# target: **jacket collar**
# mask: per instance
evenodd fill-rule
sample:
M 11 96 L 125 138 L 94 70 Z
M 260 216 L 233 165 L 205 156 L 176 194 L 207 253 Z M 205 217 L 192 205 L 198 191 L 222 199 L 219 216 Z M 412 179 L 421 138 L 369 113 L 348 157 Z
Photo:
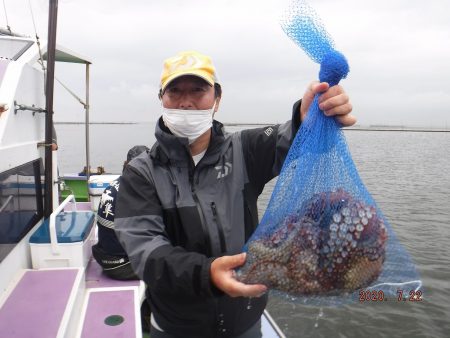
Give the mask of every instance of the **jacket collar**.
M 165 126 L 161 117 L 160 116 L 155 128 L 155 136 L 157 141 L 150 153 L 151 157 L 165 163 L 170 162 L 179 166 L 188 166 L 192 159 L 190 154 L 188 138 L 178 137 L 172 134 L 169 129 Z M 224 131 L 223 124 L 213 119 L 211 138 L 209 145 L 202 163 L 209 164 L 216 163 L 221 155 L 222 148 L 221 146 L 224 142 L 226 138 Z

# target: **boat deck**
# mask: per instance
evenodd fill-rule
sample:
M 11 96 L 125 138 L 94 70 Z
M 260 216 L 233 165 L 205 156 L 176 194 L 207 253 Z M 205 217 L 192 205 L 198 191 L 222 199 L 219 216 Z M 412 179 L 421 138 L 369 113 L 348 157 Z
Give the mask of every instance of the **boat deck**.
M 41 338 L 56 337 L 61 334 L 62 322 L 67 322 L 68 316 L 66 309 L 75 299 L 83 272 L 82 269 L 71 268 L 71 269 L 26 270 L 0 309 L 0 332 L 3 337 L 30 337 Z

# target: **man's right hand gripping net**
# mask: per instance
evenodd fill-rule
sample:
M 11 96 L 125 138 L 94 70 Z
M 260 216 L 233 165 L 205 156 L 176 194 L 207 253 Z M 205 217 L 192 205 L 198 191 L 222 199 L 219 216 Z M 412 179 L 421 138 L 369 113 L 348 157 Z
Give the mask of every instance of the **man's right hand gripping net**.
M 380 298 L 396 297 L 398 289 L 407 290 L 418 290 L 421 284 L 413 264 L 408 254 L 399 243 L 390 225 L 361 181 L 348 149 L 344 135 L 334 118 L 325 116 L 318 106 L 317 94 L 295 138 L 287 156 L 265 213 L 257 229 L 244 248 L 247 253 L 246 264 L 237 271 L 237 278 L 241 281 L 252 284 L 259 283 L 292 296 L 304 304 L 325 305 L 335 305 L 358 299 L 361 288 Z M 282 21 L 282 26 L 287 35 L 315 61 L 320 64 L 319 80 L 334 86 L 347 75 L 349 68 L 345 57 L 334 49 L 333 42 L 325 30 L 314 10 L 303 1 L 296 1 Z

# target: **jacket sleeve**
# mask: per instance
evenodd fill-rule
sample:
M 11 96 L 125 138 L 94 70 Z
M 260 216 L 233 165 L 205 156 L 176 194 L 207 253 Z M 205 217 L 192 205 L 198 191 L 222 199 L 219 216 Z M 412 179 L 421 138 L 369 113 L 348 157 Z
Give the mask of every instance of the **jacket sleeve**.
M 128 164 L 122 176 L 116 206 L 115 231 L 120 241 L 127 253 L 134 270 L 139 277 L 146 282 L 148 286 L 153 292 L 168 293 L 172 295 L 181 294 L 185 296 L 211 296 L 217 291 L 211 284 L 209 270 L 213 259 L 195 252 L 188 252 L 182 248 L 173 246 L 168 238 L 163 221 L 162 208 L 153 183 L 148 179 L 144 177 L 132 166 Z
M 244 130 L 242 133 L 242 143 L 246 167 L 250 183 L 251 183 L 258 195 L 262 192 L 265 184 L 273 178 L 279 175 L 286 156 L 296 134 L 300 126 L 300 109 L 301 101 L 299 100 L 293 105 L 292 114 L 292 119 L 283 124 L 253 129 Z

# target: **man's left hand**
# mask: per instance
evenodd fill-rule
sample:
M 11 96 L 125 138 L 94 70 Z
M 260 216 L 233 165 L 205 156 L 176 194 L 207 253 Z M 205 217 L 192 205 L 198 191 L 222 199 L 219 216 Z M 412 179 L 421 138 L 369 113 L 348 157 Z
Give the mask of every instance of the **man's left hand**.
M 319 108 L 328 116 L 334 116 L 339 123 L 343 127 L 354 125 L 356 122 L 356 118 L 351 114 L 352 108 L 349 97 L 341 86 L 337 85 L 330 87 L 328 83 L 324 82 L 320 83 L 316 81 L 310 84 L 302 99 L 300 114 L 301 121 L 303 121 L 305 118 L 315 95 L 321 93 L 319 97 Z
M 240 254 L 231 256 L 223 256 L 216 259 L 211 263 L 210 274 L 212 282 L 216 287 L 231 297 L 259 297 L 267 291 L 267 287 L 261 284 L 245 284 L 239 281 L 234 278 L 234 269 L 244 264 L 246 257 L 245 252 Z

